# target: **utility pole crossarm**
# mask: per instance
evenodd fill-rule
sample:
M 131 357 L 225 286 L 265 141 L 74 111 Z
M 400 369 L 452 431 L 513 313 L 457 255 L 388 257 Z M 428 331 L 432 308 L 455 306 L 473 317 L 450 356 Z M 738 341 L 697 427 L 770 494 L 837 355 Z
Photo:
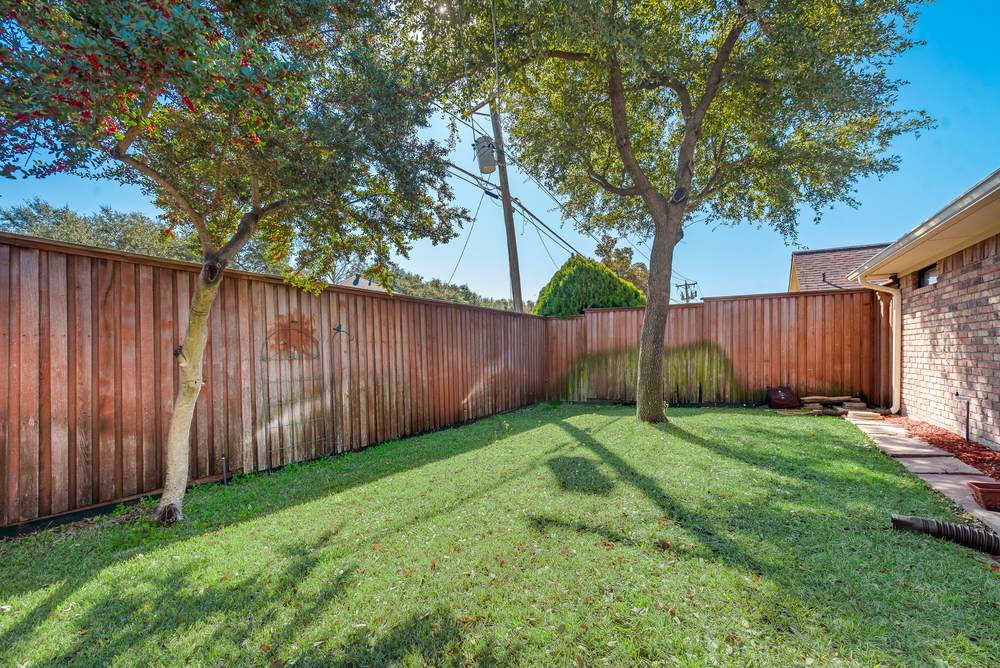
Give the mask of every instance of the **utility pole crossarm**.
M 679 297 L 684 303 L 689 303 L 697 298 L 697 282 L 686 282 L 682 284 L 675 284 L 675 286 L 680 292 Z

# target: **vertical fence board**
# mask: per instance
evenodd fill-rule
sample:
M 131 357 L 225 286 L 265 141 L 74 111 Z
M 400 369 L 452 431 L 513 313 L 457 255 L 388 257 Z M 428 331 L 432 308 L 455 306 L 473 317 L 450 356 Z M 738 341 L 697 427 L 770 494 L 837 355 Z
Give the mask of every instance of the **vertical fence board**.
M 20 323 L 19 332 L 19 371 L 20 375 L 19 396 L 19 456 L 18 460 L 19 480 L 19 509 L 21 520 L 37 516 L 39 509 L 38 495 L 39 491 L 39 352 L 39 251 L 22 249 L 19 255 L 19 282 L 20 302 L 18 311 Z
M 221 473 L 221 455 L 226 455 L 228 469 L 259 470 L 267 467 L 266 439 L 297 445 L 273 456 L 274 465 L 350 449 L 516 408 L 543 398 L 635 400 L 635 357 L 645 309 L 596 310 L 565 321 L 333 288 L 316 297 L 263 277 L 236 275 L 225 277 L 211 314 L 204 384 L 192 430 L 192 478 Z M 163 450 L 180 372 L 172 352 L 184 337 L 196 267 L 44 242 L 11 242 L 0 234 L 0 366 L 10 370 L 0 388 L 0 525 L 159 489 L 163 482 Z M 864 290 L 836 294 L 774 295 L 714 299 L 670 308 L 665 343 L 670 354 L 664 388 L 671 401 L 758 401 L 765 386 L 789 383 L 799 392 L 860 392 L 874 404 L 888 397 L 889 312 L 888 302 Z M 260 359 L 266 336 L 284 327 L 301 328 L 317 338 L 323 358 L 314 365 L 324 384 L 323 396 L 303 395 L 287 362 L 274 365 L 266 390 Z M 264 399 L 273 403 L 303 398 L 295 409 L 276 406 L 265 416 Z M 287 428 L 292 413 L 297 420 L 317 419 Z M 324 409 L 328 418 L 325 433 L 319 415 Z M 349 333 L 333 336 L 337 324 Z
M 95 299 L 97 337 L 95 342 L 97 371 L 96 375 L 97 431 L 95 438 L 97 470 L 95 480 L 99 501 L 106 502 L 115 498 L 118 491 L 116 487 L 116 404 L 115 400 L 116 372 L 115 349 L 117 334 L 115 307 L 115 266 L 110 260 L 102 259 L 95 263 Z
M 10 439 L 10 422 L 12 413 L 16 413 L 10 405 L 10 380 L 14 373 L 10 372 L 0 376 L 0 485 L 4 486 L 0 493 L 0 527 L 15 519 L 8 515 L 8 500 L 6 492 L 9 487 L 10 470 L 8 466 L 9 455 L 14 443 Z M 10 303 L 12 283 L 10 279 L 10 264 L 11 246 L 0 245 L 0 369 L 12 370 L 10 348 L 10 324 L 11 316 Z
M 138 345 L 136 327 L 136 266 L 131 263 L 120 263 L 118 275 L 120 286 L 118 293 L 120 341 L 117 363 L 120 368 L 120 434 L 119 439 L 121 451 L 122 471 L 122 496 L 131 496 L 139 491 L 139 474 L 140 470 L 138 444 L 138 437 L 141 432 L 139 425 L 139 413 L 136 399 L 137 377 L 137 357 Z
M 10 335 L 10 353 L 8 381 L 8 401 L 10 407 L 7 468 L 8 475 L 6 479 L 8 511 L 11 521 L 21 520 L 19 492 L 20 481 L 21 421 L 21 410 L 20 391 L 23 362 L 21 352 L 21 307 L 22 301 L 21 278 L 21 248 L 13 249 L 10 256 L 9 284 L 10 288 L 9 317 Z
M 139 406 L 141 426 L 139 437 L 142 470 L 141 491 L 148 492 L 158 487 L 156 475 L 157 467 L 156 431 L 155 380 L 157 375 L 155 370 L 156 356 L 154 341 L 154 308 L 153 268 L 148 266 L 139 266 L 138 298 L 139 310 L 138 341 L 139 378 L 138 389 L 140 400 Z

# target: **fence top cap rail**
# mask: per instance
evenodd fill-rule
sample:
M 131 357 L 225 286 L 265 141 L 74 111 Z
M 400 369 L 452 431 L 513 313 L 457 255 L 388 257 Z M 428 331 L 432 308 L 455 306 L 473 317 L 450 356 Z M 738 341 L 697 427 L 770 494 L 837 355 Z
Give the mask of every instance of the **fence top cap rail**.
M 754 294 L 730 296 L 708 297 L 702 298 L 702 302 L 686 304 L 670 304 L 669 309 L 693 308 L 703 306 L 703 302 L 733 301 L 758 299 L 795 298 L 832 295 L 849 295 L 871 293 L 871 290 L 864 288 L 854 288 L 843 290 L 834 290 Z M 634 307 L 620 307 L 585 309 L 585 313 L 596 313 L 634 311 L 644 311 L 646 306 L 638 306 Z
M 129 262 L 142 265 L 187 271 L 197 273 L 201 271 L 202 265 L 198 263 L 89 246 L 72 242 L 59 241 L 5 232 L 0 232 L 0 245 L 5 244 L 16 247 L 57 252 L 100 259 Z M 377 293 L 370 290 L 330 284 L 323 291 L 367 296 L 376 299 L 396 300 L 438 306 L 446 306 L 508 316 L 545 320 L 550 318 L 529 313 L 523 313 L 461 303 L 395 294 Z M 248 272 L 243 270 L 226 268 L 225 275 L 264 282 L 288 285 L 283 277 L 277 275 Z
M 853 288 L 849 289 L 842 289 L 815 291 L 767 293 L 728 296 L 710 297 L 705 297 L 701 299 L 704 301 L 726 301 L 773 298 L 786 298 L 790 297 L 794 298 L 803 297 L 848 294 L 855 294 L 872 293 L 872 290 L 865 288 Z

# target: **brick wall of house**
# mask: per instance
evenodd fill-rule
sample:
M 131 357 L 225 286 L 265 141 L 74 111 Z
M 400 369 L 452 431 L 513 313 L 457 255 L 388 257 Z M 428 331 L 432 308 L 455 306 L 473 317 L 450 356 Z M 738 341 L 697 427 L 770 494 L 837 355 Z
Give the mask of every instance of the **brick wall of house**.
M 919 289 L 917 272 L 900 278 L 900 287 L 903 297 L 903 325 L 902 414 L 943 427 L 955 433 L 965 434 L 965 404 L 954 399 L 955 392 L 972 397 L 970 426 L 972 439 L 1000 450 L 1000 293 L 1000 234 L 938 261 L 938 283 Z

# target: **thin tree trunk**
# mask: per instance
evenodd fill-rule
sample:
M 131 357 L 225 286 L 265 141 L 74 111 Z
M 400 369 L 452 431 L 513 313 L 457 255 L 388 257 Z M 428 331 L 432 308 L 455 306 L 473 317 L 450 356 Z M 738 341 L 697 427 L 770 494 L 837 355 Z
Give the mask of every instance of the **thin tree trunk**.
M 189 476 L 190 437 L 192 420 L 202 384 L 202 370 L 204 350 L 207 344 L 208 317 L 222 281 L 222 269 L 216 261 L 209 261 L 204 265 L 196 283 L 184 342 L 174 353 L 180 367 L 181 382 L 169 426 L 165 453 L 166 479 L 162 497 L 152 516 L 154 522 L 167 522 L 184 519 L 182 503 Z
M 665 421 L 662 372 L 665 338 L 670 298 L 673 250 L 680 239 L 684 212 L 683 204 L 667 204 L 665 214 L 667 220 L 663 226 L 657 225 L 650 258 L 649 289 L 640 339 L 638 364 L 636 417 L 639 421 L 654 423 Z
M 637 404 L 636 416 L 639 421 L 654 423 L 664 421 L 662 369 L 665 332 L 667 324 L 671 282 L 673 248 L 661 240 L 663 235 L 655 234 L 653 242 L 650 261 L 649 289 L 640 338 L 636 400 Z

